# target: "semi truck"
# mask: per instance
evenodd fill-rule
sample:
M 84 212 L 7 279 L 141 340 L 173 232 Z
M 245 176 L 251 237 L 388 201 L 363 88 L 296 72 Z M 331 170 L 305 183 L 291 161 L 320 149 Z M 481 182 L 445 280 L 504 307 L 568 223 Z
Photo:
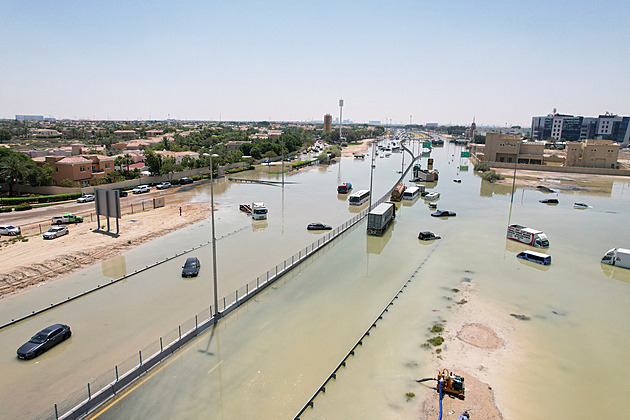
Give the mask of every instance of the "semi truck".
M 395 217 L 396 208 L 394 203 L 389 202 L 385 202 L 376 207 L 368 213 L 367 234 L 381 236 Z
M 402 200 L 402 197 L 405 190 L 405 188 L 404 184 L 400 183 L 396 185 L 392 191 L 390 198 L 391 201 L 396 201 L 398 202 Z
M 541 231 L 525 227 L 525 226 L 514 224 L 509 226 L 508 227 L 507 234 L 507 238 L 513 240 L 535 247 L 542 248 L 549 248 L 549 243 L 548 239 L 545 234 Z
M 352 184 L 348 182 L 338 185 L 337 190 L 337 192 L 340 194 L 345 194 L 350 192 L 351 189 L 352 191 Z
M 607 252 L 601 259 L 601 263 L 626 268 L 630 268 L 630 250 L 621 248 L 613 248 Z
M 265 206 L 266 205 L 262 202 L 254 202 L 251 207 L 252 211 L 252 218 L 255 220 L 262 220 L 267 219 L 267 215 L 268 211 Z
M 61 224 L 78 223 L 82 223 L 83 221 L 83 217 L 72 214 L 65 214 L 61 216 L 56 216 L 52 218 L 52 224 Z

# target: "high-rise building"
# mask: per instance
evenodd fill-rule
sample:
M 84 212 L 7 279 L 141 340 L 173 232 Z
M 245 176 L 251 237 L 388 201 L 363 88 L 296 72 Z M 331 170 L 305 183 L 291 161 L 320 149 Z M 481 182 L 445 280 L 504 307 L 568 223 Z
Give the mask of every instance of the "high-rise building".
M 594 117 L 587 117 L 559 114 L 554 109 L 552 114 L 542 117 L 532 117 L 532 125 L 531 134 L 534 139 L 541 141 L 551 139 L 573 142 L 588 139 L 610 140 L 614 142 L 619 143 L 623 146 L 627 146 L 630 139 L 630 117 L 624 116 L 619 116 L 608 113 Z
M 327 133 L 331 132 L 332 130 L 332 115 L 328 114 L 325 114 L 324 117 L 324 132 Z

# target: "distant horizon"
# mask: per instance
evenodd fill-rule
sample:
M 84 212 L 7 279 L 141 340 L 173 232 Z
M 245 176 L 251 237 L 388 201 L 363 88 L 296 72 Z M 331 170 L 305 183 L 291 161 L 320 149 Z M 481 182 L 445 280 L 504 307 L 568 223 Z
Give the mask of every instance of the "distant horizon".
M 630 116 L 630 91 L 627 17 L 630 13 L 630 2 L 617 0 L 596 4 L 582 0 L 546 2 L 542 0 L 514 3 L 481 0 L 477 2 L 408 0 L 395 2 L 361 1 L 297 3 L 284 0 L 225 2 L 187 1 L 180 6 L 139 0 L 132 2 L 39 2 L 10 0 L 4 3 L 0 23 L 0 52 L 5 62 L 1 84 L 0 118 L 13 119 L 15 114 L 37 114 L 61 119 L 111 121 L 181 120 L 186 121 L 314 121 L 328 114 L 339 117 L 338 99 L 344 99 L 343 118 L 360 123 L 374 121 L 396 125 L 436 123 L 443 125 L 470 125 L 474 119 L 485 126 L 530 126 L 532 117 L 550 114 L 554 108 L 563 114 L 595 116 L 608 112 Z

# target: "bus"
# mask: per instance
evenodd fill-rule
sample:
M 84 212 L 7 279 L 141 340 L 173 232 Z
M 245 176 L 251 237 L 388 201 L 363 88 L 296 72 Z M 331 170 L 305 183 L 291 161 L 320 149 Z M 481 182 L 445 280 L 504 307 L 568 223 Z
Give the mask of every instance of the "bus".
M 544 265 L 551 265 L 551 256 L 549 255 L 533 251 L 523 251 L 517 255 L 517 257 L 523 259 Z
M 359 190 L 351 195 L 349 198 L 349 205 L 361 205 L 367 201 L 369 200 L 370 195 L 370 191 L 368 190 Z
M 406 188 L 403 194 L 402 199 L 405 200 L 413 200 L 417 198 L 420 194 L 420 188 L 416 186 L 413 186 Z

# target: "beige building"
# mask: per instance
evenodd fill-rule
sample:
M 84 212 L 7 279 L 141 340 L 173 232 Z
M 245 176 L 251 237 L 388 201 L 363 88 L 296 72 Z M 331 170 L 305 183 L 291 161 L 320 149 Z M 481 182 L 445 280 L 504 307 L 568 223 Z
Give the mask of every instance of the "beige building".
M 155 137 L 159 136 L 163 134 L 163 130 L 147 130 L 146 132 L 146 136 L 147 138 L 151 137 Z
M 32 159 L 39 165 L 42 166 L 46 164 L 53 168 L 52 179 L 53 177 L 53 185 L 60 186 L 63 180 L 70 180 L 74 185 L 83 186 L 91 186 L 98 185 L 98 179 L 104 177 L 110 172 L 114 170 L 114 157 L 99 155 L 84 155 L 82 156 L 71 156 L 67 157 L 57 156 L 49 156 L 36 158 Z
M 328 114 L 325 114 L 324 117 L 324 133 L 328 133 L 332 131 L 332 115 Z
M 115 132 L 114 130 L 114 135 L 117 140 L 130 139 L 135 139 L 137 135 L 135 130 L 116 130 Z
M 483 160 L 487 162 L 500 162 L 515 163 L 518 158 L 518 163 L 527 164 L 544 164 L 544 142 L 524 142 L 520 136 L 493 132 L 486 133 L 486 142 L 483 148 Z
M 620 146 L 611 140 L 600 140 L 586 139 L 579 143 L 569 142 L 567 146 L 565 166 L 591 167 L 594 168 L 609 168 L 616 169 L 619 155 Z
M 244 144 L 248 143 L 251 144 L 251 141 L 230 141 L 225 144 L 226 151 L 228 151 L 239 150 L 241 145 Z

